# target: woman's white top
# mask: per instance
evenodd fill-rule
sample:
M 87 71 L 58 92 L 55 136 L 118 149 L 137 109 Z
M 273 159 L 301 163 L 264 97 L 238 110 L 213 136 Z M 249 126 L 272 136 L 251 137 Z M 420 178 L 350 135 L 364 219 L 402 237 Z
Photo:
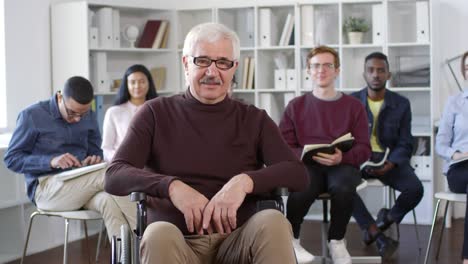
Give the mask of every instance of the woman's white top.
M 125 103 L 120 105 L 113 106 L 108 109 L 105 114 L 103 126 L 103 136 L 102 147 L 104 155 L 104 161 L 110 162 L 124 138 L 127 130 L 129 126 L 131 120 L 137 111 L 140 107 L 133 104 L 129 101 Z

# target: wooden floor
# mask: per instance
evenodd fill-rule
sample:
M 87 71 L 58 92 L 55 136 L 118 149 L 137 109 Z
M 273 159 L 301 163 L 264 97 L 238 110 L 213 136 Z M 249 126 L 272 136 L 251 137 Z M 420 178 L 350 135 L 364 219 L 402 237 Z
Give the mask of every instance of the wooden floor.
M 401 235 L 400 240 L 400 245 L 398 250 L 390 261 L 384 262 L 390 264 L 420 264 L 424 262 L 425 252 L 430 230 L 430 226 L 419 226 L 419 230 L 421 242 L 418 246 L 413 225 L 401 225 L 400 230 Z M 461 263 L 460 257 L 463 238 L 463 219 L 453 221 L 453 227 L 445 230 L 441 248 L 441 252 L 437 263 L 433 257 L 429 263 L 448 264 L 456 264 Z M 307 221 L 303 224 L 301 240 L 304 242 L 304 247 L 309 250 L 314 254 L 319 255 L 321 251 L 321 243 L 320 222 L 314 221 Z M 374 246 L 365 247 L 361 241 L 361 235 L 358 227 L 354 224 L 350 224 L 347 234 L 348 248 L 352 256 L 373 255 L 377 255 Z M 58 264 L 62 263 L 63 248 L 60 247 L 26 257 L 25 263 L 52 264 Z M 87 259 L 86 248 L 84 241 L 80 241 L 69 244 L 69 263 L 76 264 L 83 264 L 88 263 Z M 101 255 L 99 259 L 99 263 L 110 263 L 110 247 L 107 242 L 107 247 L 101 248 Z M 91 249 L 92 259 L 94 260 L 97 236 L 94 236 L 91 241 Z M 18 260 L 9 263 L 21 263 Z

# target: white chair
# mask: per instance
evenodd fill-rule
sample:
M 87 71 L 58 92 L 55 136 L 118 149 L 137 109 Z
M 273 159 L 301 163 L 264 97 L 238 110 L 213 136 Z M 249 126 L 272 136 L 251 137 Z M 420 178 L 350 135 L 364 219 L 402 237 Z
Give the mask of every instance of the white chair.
M 390 208 L 395 204 L 396 198 L 396 190 L 387 185 L 383 184 L 380 180 L 372 178 L 373 179 L 366 179 L 367 183 L 368 181 L 368 186 L 373 187 L 381 187 L 385 188 L 387 193 L 387 197 L 385 203 L 388 208 Z M 417 241 L 419 250 L 421 250 L 421 246 L 419 234 L 418 230 L 416 214 L 415 209 L 413 209 L 412 212 L 413 213 L 414 227 Z M 397 236 L 398 241 L 400 237 L 399 224 L 396 224 Z
M 332 262 L 328 248 L 327 242 L 329 221 L 328 212 L 328 204 L 331 198 L 329 193 L 324 193 L 320 195 L 317 199 L 322 200 L 323 216 L 321 232 L 322 240 L 322 256 L 316 256 L 313 263 L 317 263 L 318 262 L 324 264 Z M 352 256 L 352 263 L 382 263 L 382 258 L 379 256 Z M 361 183 L 356 187 L 356 191 L 360 191 L 368 186 L 367 180 L 361 179 Z
M 30 218 L 28 230 L 24 248 L 23 253 L 21 260 L 21 264 L 23 263 L 26 255 L 32 225 L 33 221 L 36 216 L 47 216 L 60 217 L 65 220 L 65 233 L 64 248 L 63 263 L 66 264 L 68 260 L 67 256 L 68 234 L 69 224 L 69 220 L 82 220 L 84 225 L 87 249 L 89 255 L 89 246 L 87 229 L 86 220 L 102 220 L 101 214 L 95 211 L 89 210 L 63 211 L 48 211 L 37 209 L 31 214 Z M 97 248 L 96 255 L 96 261 L 98 260 L 99 254 L 99 250 L 102 233 L 103 225 L 101 224 L 99 235 Z M 89 257 L 90 264 L 91 262 Z
M 439 206 L 441 201 L 444 200 L 446 201 L 444 212 L 443 221 L 441 225 L 440 237 L 439 238 L 437 250 L 435 259 L 437 260 L 439 255 L 441 240 L 443 235 L 445 222 L 446 222 L 446 218 L 449 205 L 450 202 L 460 202 L 467 203 L 466 194 L 461 194 L 453 193 L 449 191 L 444 192 L 437 192 L 434 196 L 437 200 L 436 206 L 434 212 L 433 220 L 431 228 L 430 235 L 425 257 L 424 264 L 427 264 L 430 252 L 432 241 L 433 234 L 435 227 Z

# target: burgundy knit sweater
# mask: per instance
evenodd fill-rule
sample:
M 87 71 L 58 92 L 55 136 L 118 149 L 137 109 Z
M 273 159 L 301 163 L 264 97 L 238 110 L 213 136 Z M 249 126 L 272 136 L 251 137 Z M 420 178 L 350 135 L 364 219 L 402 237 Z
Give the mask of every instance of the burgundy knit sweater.
M 183 215 L 170 201 L 168 195 L 169 184 L 176 179 L 181 180 L 210 199 L 234 176 L 240 173 L 247 173 L 255 183 L 253 193 L 248 196 L 238 211 L 238 222 L 241 226 L 255 211 L 258 195 L 270 192 L 277 187 L 286 187 L 293 191 L 300 191 L 305 189 L 309 183 L 305 168 L 281 137 L 278 128 L 265 112 L 254 107 L 228 98 L 214 105 L 201 104 L 187 90 L 186 94 L 169 97 L 162 97 L 146 102 L 134 117 L 123 141 L 106 173 L 105 190 L 113 195 L 126 195 L 134 191 L 143 191 L 149 195 L 148 222 L 167 221 L 176 225 L 184 234 L 188 234 Z
M 368 132 L 368 124 L 367 115 L 364 107 L 357 99 L 345 94 L 335 101 L 327 101 L 319 99 L 311 93 L 307 93 L 292 100 L 288 105 L 285 111 L 279 126 L 284 139 L 295 152 L 298 157 L 300 157 L 304 145 L 309 144 L 313 144 L 330 143 L 339 137 L 349 132 L 352 134 L 355 139 L 353 147 L 350 151 L 343 153 L 342 163 L 351 165 L 358 168 L 360 164 L 368 160 L 371 154 Z

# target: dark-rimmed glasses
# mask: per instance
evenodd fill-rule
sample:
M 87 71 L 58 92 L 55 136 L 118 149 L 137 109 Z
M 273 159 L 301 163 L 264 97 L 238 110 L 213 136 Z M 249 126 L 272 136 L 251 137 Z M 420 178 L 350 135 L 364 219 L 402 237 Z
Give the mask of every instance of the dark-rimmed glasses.
M 193 59 L 193 63 L 198 66 L 201 67 L 208 67 L 214 62 L 217 68 L 222 70 L 226 70 L 231 69 L 234 65 L 235 62 L 227 59 L 220 59 L 216 60 L 205 57 L 197 57 L 191 56 Z
M 81 114 L 74 111 L 68 108 L 65 102 L 65 98 L 63 97 L 62 96 L 62 101 L 68 117 L 71 118 L 81 118 L 85 116 L 89 113 L 89 110 Z

